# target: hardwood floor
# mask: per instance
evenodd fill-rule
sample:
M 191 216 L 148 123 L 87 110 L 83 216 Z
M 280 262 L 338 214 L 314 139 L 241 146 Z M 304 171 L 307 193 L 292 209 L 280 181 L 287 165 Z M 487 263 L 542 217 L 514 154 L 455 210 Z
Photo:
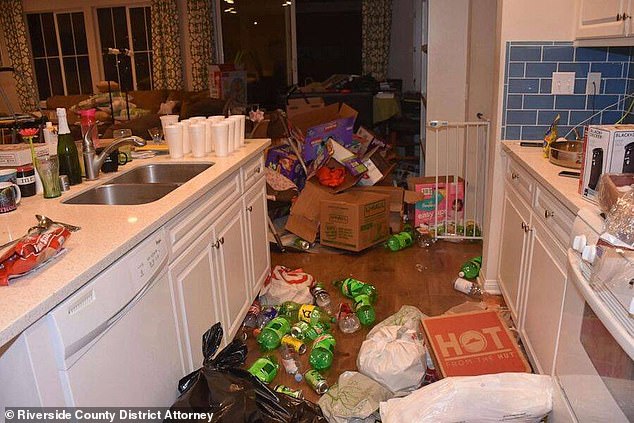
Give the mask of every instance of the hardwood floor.
M 453 283 L 463 262 L 481 253 L 481 243 L 453 243 L 441 241 L 426 249 L 416 246 L 397 252 L 391 252 L 380 246 L 355 254 L 272 253 L 272 265 L 280 264 L 292 268 L 302 268 L 326 286 L 336 307 L 344 298 L 332 285 L 332 281 L 352 277 L 373 284 L 377 288 L 378 296 L 376 307 L 377 323 L 395 312 L 403 305 L 412 305 L 417 307 L 424 313 L 431 316 L 441 314 L 451 307 L 473 299 L 453 289 Z M 335 384 L 340 373 L 349 370 L 356 370 L 356 360 L 359 349 L 369 329 L 363 327 L 354 334 L 343 334 L 337 327 L 333 333 L 337 341 L 335 358 L 332 368 L 323 374 L 330 385 Z M 280 362 L 280 371 L 271 385 L 283 384 L 295 389 L 301 389 L 307 399 L 316 402 L 319 398 L 305 382 L 298 383 L 285 373 Z M 254 339 L 250 337 L 248 341 L 249 354 L 246 364 L 247 368 L 261 353 Z M 300 357 L 304 370 L 308 369 L 308 356 L 311 346 L 307 344 L 308 352 Z

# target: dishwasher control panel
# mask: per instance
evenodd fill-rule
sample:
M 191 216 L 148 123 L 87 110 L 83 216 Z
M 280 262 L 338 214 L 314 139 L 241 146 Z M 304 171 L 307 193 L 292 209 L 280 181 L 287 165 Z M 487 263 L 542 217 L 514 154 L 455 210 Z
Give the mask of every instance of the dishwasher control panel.
M 158 267 L 166 261 L 169 254 L 164 230 L 160 230 L 151 236 L 136 247 L 124 257 L 125 265 L 130 273 L 131 282 L 138 287 L 145 285 L 152 276 L 157 273 Z

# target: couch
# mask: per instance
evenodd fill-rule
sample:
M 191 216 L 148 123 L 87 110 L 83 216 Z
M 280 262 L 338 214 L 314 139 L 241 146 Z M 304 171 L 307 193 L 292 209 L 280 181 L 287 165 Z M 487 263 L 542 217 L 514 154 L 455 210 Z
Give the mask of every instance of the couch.
M 158 113 L 161 104 L 171 100 L 178 102 L 172 113 L 179 114 L 181 120 L 196 116 L 206 116 L 224 114 L 225 100 L 211 99 L 208 91 L 197 92 L 181 90 L 138 90 L 129 92 L 130 100 L 139 108 L 149 110 L 149 114 L 132 120 L 113 123 L 111 121 L 99 123 L 99 133 L 102 138 L 112 138 L 112 130 L 124 128 L 131 129 L 133 134 L 148 139 L 148 134 L 147 130 L 161 125 Z M 51 121 L 56 122 L 56 108 L 62 107 L 68 109 L 82 101 L 88 99 L 89 95 L 75 95 L 61 96 L 50 96 L 46 101 L 46 109 L 42 111 L 47 114 Z M 71 132 L 76 140 L 81 138 L 80 117 L 71 111 L 67 116 Z

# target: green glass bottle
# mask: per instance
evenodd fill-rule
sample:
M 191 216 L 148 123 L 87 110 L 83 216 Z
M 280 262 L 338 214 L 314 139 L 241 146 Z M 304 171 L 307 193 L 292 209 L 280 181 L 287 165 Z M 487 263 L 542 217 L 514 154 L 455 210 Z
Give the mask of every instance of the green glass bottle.
M 473 279 L 477 277 L 480 271 L 482 262 L 482 257 L 478 256 L 468 261 L 463 264 L 459 273 L 459 277 L 469 279 Z
M 66 114 L 66 109 L 62 108 L 57 108 L 58 124 L 58 139 L 57 152 L 59 163 L 59 174 L 68 176 L 70 185 L 80 184 L 82 180 L 78 151 L 68 126 Z
M 332 335 L 327 333 L 317 338 L 314 342 L 309 358 L 309 362 L 313 369 L 320 371 L 326 370 L 331 367 L 334 357 L 334 350 L 336 343 L 335 339 Z
M 376 292 L 376 288 L 372 285 L 366 283 L 353 278 L 347 278 L 340 281 L 336 281 L 335 285 L 340 287 L 342 294 L 347 297 L 353 299 L 358 296 L 362 294 L 368 295 L 370 299 L 371 303 L 375 303 L 377 295 Z
M 359 320 L 362 325 L 367 326 L 373 324 L 376 318 L 375 311 L 369 298 L 366 294 L 362 294 L 354 298 L 355 303 L 354 308 L 356 314 Z
M 278 316 L 269 322 L 258 336 L 257 341 L 263 351 L 270 351 L 279 347 L 283 336 L 289 334 L 291 326 L 289 321 L 283 316 Z
M 279 369 L 279 365 L 276 358 L 272 355 L 267 355 L 257 359 L 248 370 L 251 374 L 259 379 L 265 383 L 269 383 L 273 381 L 276 376 Z
M 410 232 L 404 231 L 399 233 L 391 235 L 385 243 L 385 247 L 390 249 L 393 252 L 401 250 L 413 245 L 414 240 Z

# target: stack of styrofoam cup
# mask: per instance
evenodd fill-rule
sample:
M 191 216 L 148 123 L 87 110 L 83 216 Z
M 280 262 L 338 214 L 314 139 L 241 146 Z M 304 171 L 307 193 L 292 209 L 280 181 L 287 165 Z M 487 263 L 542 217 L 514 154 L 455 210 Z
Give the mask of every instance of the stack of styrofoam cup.
M 205 125 L 205 150 L 207 154 L 211 153 L 213 150 L 213 138 L 212 131 L 211 127 L 213 123 L 211 120 L 207 119 L 203 120 L 205 121 L 200 121 L 200 123 Z
M 175 159 L 183 157 L 183 127 L 180 123 L 175 123 L 166 125 L 164 135 L 168 145 L 169 153 L 171 158 Z
M 188 120 L 184 120 L 180 122 L 178 122 L 182 125 L 183 131 L 183 152 L 185 155 L 190 153 L 191 151 L 191 144 L 189 136 L 189 126 L 191 122 Z
M 193 157 L 203 157 L 206 155 L 205 130 L 206 129 L 204 124 L 199 122 L 190 123 L 189 127 L 190 143 L 191 141 L 192 153 Z
M 226 157 L 229 153 L 229 122 L 224 120 L 217 123 L 215 123 L 211 126 L 212 132 L 212 137 L 214 144 L 215 155 L 219 157 Z
M 165 134 L 165 130 L 167 125 L 177 123 L 179 119 L 179 115 L 162 115 L 164 116 L 160 116 L 161 126 L 162 126 L 163 134 Z

